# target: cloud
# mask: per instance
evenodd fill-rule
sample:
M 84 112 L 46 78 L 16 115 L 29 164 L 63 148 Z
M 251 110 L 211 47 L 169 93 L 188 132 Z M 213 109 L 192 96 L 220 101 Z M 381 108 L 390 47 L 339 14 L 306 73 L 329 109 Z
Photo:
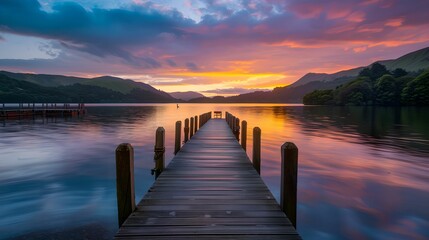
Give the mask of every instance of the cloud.
M 199 71 L 199 68 L 195 63 L 191 62 L 187 62 L 186 65 L 187 69 L 194 72 Z
M 107 9 L 95 8 L 87 10 L 77 3 L 69 2 L 55 3 L 52 7 L 52 12 L 45 12 L 37 0 L 24 0 L 20 1 L 10 0 L 5 0 L 0 3 L 0 31 L 16 34 L 41 37 L 61 41 L 65 47 L 86 52 L 101 57 L 109 55 L 121 58 L 132 64 L 148 67 L 157 67 L 161 65 L 147 54 L 135 55 L 132 50 L 137 47 L 143 47 L 155 43 L 167 33 L 174 37 L 179 37 L 184 34 L 182 28 L 194 24 L 192 20 L 186 19 L 177 11 L 160 12 L 159 10 L 149 9 L 142 7 L 135 7 L 131 9 Z
M 59 56 L 61 50 L 53 47 L 52 45 L 44 43 L 40 43 L 39 48 L 40 51 L 45 53 L 49 56 L 53 58 L 55 58 Z
M 177 65 L 177 64 L 174 60 L 170 59 L 166 59 L 167 64 L 171 67 L 176 67 Z
M 268 89 L 254 89 L 236 88 L 225 88 L 223 89 L 215 89 L 203 91 L 205 93 L 213 94 L 226 95 L 242 94 L 249 93 L 257 91 L 271 91 Z

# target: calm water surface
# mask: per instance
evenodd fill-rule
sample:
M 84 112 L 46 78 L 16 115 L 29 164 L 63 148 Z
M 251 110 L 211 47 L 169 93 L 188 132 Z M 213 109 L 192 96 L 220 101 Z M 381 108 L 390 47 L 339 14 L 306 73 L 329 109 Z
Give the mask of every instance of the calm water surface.
M 283 105 L 181 104 L 178 110 L 174 104 L 142 105 L 89 106 L 87 115 L 82 118 L 59 119 L 11 120 L 0 122 L 0 239 L 90 238 L 97 239 L 111 239 L 117 229 L 114 149 L 120 143 L 129 141 L 135 148 L 136 197 L 139 201 L 154 180 L 150 173 L 153 163 L 153 149 L 155 129 L 162 125 L 166 131 L 166 160 L 173 158 L 174 122 L 180 120 L 212 110 L 228 111 L 248 121 L 248 141 L 251 157 L 252 127 L 259 126 L 262 130 L 262 177 L 275 196 L 279 199 L 280 147 L 285 141 L 293 141 L 299 149 L 298 210 L 298 232 L 306 239 L 429 239 L 429 108 L 324 107 Z

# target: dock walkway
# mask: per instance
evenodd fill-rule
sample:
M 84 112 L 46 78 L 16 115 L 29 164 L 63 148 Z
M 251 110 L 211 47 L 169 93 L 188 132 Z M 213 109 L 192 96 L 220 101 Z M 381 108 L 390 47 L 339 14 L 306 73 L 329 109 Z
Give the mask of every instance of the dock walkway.
M 260 177 L 224 119 L 211 119 L 185 144 L 162 173 L 132 213 L 120 228 L 115 239 L 264 239 L 301 239 L 289 220 L 281 210 L 277 202 Z

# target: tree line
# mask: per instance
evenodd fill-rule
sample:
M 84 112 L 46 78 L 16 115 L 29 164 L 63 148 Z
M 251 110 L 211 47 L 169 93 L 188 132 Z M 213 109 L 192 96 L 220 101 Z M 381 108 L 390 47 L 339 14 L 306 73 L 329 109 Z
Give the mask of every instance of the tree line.
M 304 96 L 303 101 L 304 105 L 355 105 L 359 106 L 368 105 L 394 106 L 409 105 L 429 105 L 429 69 L 415 73 L 405 71 L 404 69 L 398 68 L 392 71 L 388 71 L 384 65 L 375 62 L 371 67 L 363 69 L 355 79 L 345 84 L 340 85 L 333 89 L 316 90 Z

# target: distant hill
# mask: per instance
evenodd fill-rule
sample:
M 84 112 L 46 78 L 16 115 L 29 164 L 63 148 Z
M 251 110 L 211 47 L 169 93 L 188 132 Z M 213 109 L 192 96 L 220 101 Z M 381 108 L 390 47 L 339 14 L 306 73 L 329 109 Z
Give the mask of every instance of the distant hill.
M 401 68 L 409 72 L 415 72 L 429 68 L 429 47 L 416 51 L 410 53 L 393 60 L 378 61 L 380 64 L 385 65 L 388 70 L 393 70 L 397 68 Z
M 189 91 L 185 92 L 173 92 L 169 93 L 170 95 L 171 96 L 177 99 L 180 99 L 186 101 L 196 98 L 204 98 L 205 96 L 197 92 Z
M 291 83 L 290 87 L 294 87 L 304 85 L 308 83 L 316 81 L 327 82 L 332 81 L 336 79 L 344 77 L 357 76 L 362 69 L 364 69 L 364 67 L 357 67 L 359 68 L 355 68 L 338 72 L 332 74 L 320 73 L 308 73 L 292 84 Z
M 415 72 L 429 68 L 429 47 L 428 47 L 407 54 L 396 59 L 390 60 L 376 61 L 379 63 L 386 66 L 387 70 L 393 70 L 397 68 L 401 68 L 409 72 Z M 345 77 L 353 77 L 357 76 L 362 69 L 370 66 L 375 63 L 370 64 L 370 65 L 337 72 L 332 74 L 320 73 L 309 73 L 305 75 L 289 86 L 293 87 L 300 86 L 306 84 L 310 82 L 317 81 L 325 82 L 334 81 L 337 79 Z
M 44 86 L 27 81 L 19 80 L 15 79 L 3 74 L 0 74 L 0 102 L 8 103 L 29 102 L 74 102 L 97 103 L 144 103 L 148 102 L 152 103 L 157 102 L 176 102 L 177 100 L 167 94 L 160 94 L 157 92 L 149 91 L 139 88 L 134 88 L 127 93 L 112 90 L 101 86 L 89 85 L 78 83 L 50 87 Z
M 93 78 L 86 78 L 67 76 L 57 75 L 39 74 L 19 73 L 15 73 L 4 71 L 0 71 L 0 73 L 14 79 L 19 80 L 30 82 L 36 84 L 47 87 L 51 87 L 68 86 L 75 84 L 80 84 L 85 85 L 96 86 L 105 88 L 125 94 L 129 93 L 134 89 L 139 89 L 151 92 L 165 97 L 170 99 L 170 95 L 162 91 L 158 90 L 147 84 L 131 80 L 125 79 L 109 76 L 105 76 Z

